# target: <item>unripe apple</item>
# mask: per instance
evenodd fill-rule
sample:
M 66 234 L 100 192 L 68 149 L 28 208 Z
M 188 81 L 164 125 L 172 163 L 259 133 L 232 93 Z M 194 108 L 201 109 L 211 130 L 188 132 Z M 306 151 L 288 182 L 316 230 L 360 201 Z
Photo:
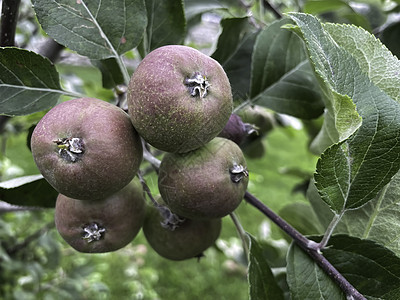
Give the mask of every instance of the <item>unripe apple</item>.
M 84 200 L 79 200 L 67 197 L 61 194 L 57 198 L 55 210 L 55 223 L 58 231 L 65 241 L 77 251 L 88 253 L 100 253 L 114 251 L 119 249 L 125 246 L 133 240 L 142 227 L 145 215 L 145 204 L 142 187 L 139 181 L 135 178 L 132 182 L 116 193 L 104 199 L 92 201 Z
M 161 256 L 168 259 L 178 261 L 196 257 L 200 257 L 205 250 L 214 244 L 220 233 L 221 229 L 221 219 L 203 220 L 199 220 L 183 219 L 181 223 L 173 230 L 171 230 L 162 226 L 163 221 L 164 221 L 158 209 L 154 207 L 148 207 L 146 216 L 143 227 L 143 232 L 150 246 Z
M 118 107 L 107 102 L 92 98 L 80 98 L 61 103 L 51 109 L 39 122 L 33 132 L 31 140 L 31 149 L 34 160 L 38 168 L 46 180 L 60 193 L 72 198 L 86 200 L 102 199 L 118 191 L 130 182 L 137 172 L 143 156 L 140 138 L 131 123 L 128 114 Z
M 232 111 L 232 98 L 231 87 L 227 76 L 220 64 L 210 57 L 191 47 L 176 45 L 159 47 L 147 55 L 141 62 L 135 71 L 130 82 L 127 95 L 129 112 L 133 125 L 144 139 L 154 147 L 167 152 L 182 153 L 198 148 L 213 139 L 224 127 L 227 122 Z
M 158 185 L 161 196 L 167 205 L 175 214 L 192 219 L 199 219 L 220 218 L 226 216 L 238 207 L 242 200 L 248 184 L 248 174 L 246 162 L 242 152 L 238 145 L 231 141 L 224 138 L 217 137 L 207 144 L 202 147 L 190 152 L 182 154 L 167 153 L 163 158 L 160 166 L 159 173 Z

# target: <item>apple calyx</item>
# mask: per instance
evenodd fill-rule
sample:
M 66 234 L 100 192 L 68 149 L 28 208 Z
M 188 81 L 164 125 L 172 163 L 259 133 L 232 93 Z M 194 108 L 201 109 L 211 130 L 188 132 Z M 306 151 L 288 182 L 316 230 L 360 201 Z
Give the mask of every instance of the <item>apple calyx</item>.
M 94 241 L 97 241 L 104 237 L 104 232 L 105 234 L 106 229 L 100 225 L 94 222 L 87 225 L 83 228 L 84 234 L 84 235 L 82 238 L 86 240 L 89 244 L 90 243 Z
M 232 168 L 229 169 L 230 174 L 232 182 L 237 183 L 239 183 L 244 177 L 248 177 L 249 174 L 246 168 L 241 165 L 234 164 Z
M 57 145 L 59 156 L 68 162 L 75 162 L 79 160 L 82 156 L 84 153 L 85 149 L 84 145 L 83 140 L 82 138 L 59 138 L 59 139 L 52 141 L 57 144 Z
M 185 79 L 184 83 L 188 88 L 190 95 L 193 97 L 199 96 L 200 98 L 204 98 L 207 94 L 208 92 L 208 88 L 211 86 L 208 81 L 206 76 L 200 74 L 202 73 L 198 72 L 195 72 L 193 76 L 189 78 Z

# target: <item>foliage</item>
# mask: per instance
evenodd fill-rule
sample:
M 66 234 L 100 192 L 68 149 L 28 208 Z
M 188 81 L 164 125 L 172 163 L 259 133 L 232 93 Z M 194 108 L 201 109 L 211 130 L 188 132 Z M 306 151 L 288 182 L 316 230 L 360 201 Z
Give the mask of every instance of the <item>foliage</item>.
M 400 80 L 398 55 L 399 1 L 346 1 L 308 0 L 304 1 L 132 0 L 118 1 L 32 0 L 33 8 L 27 0 L 21 2 L 19 18 L 10 17 L 17 26 L 16 47 L 9 43 L 0 48 L 0 129 L 2 134 L 0 152 L 0 214 L 0 294 L 6 299 L 115 299 L 244 299 L 343 299 L 350 296 L 347 283 L 352 284 L 366 299 L 397 299 L 400 288 L 399 190 L 400 148 Z M 206 251 L 206 257 L 196 261 L 170 262 L 157 256 L 150 248 L 141 233 L 129 246 L 114 253 L 91 255 L 77 254 L 61 240 L 53 227 L 53 208 L 57 194 L 38 172 L 30 153 L 30 137 L 33 128 L 47 110 L 61 102 L 84 95 L 125 106 L 126 85 L 139 62 L 152 50 L 167 44 L 186 44 L 199 49 L 220 62 L 229 77 L 235 102 L 234 112 L 239 113 L 249 106 L 261 106 L 273 116 L 274 128 L 269 132 L 249 136 L 241 147 L 247 158 L 250 177 L 248 191 L 261 199 L 261 208 L 247 195 L 244 199 L 272 219 L 273 224 L 243 202 L 232 217 L 223 218 L 223 231 L 215 246 Z M 31 46 L 51 40 L 60 43 L 61 59 L 49 61 L 43 49 Z M 144 177 L 153 194 L 158 194 L 156 173 L 150 171 Z M 0 36 L 13 32 L 2 25 Z M 332 276 L 333 266 L 344 278 Z M 151 148 L 154 155 L 161 159 L 163 154 Z M 141 170 L 149 170 L 149 163 L 143 162 Z M 72 58 L 79 58 L 79 66 L 70 62 Z M 216 41 L 210 38 L 219 31 Z M 11 2 L 3 0 L 3 8 Z

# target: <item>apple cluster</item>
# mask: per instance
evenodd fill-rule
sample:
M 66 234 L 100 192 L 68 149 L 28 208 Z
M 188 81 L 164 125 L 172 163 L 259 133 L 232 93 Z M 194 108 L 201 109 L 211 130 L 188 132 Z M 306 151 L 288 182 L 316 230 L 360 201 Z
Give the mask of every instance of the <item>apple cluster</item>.
M 216 241 L 221 229 L 221 218 L 230 214 L 239 206 L 247 188 L 248 174 L 246 162 L 239 144 L 239 135 L 249 130 L 232 112 L 233 103 L 230 83 L 221 65 L 210 57 L 190 47 L 172 45 L 158 48 L 147 55 L 138 66 L 129 83 L 127 95 L 128 111 L 101 100 L 90 98 L 80 98 L 63 102 L 52 108 L 38 123 L 32 135 L 31 146 L 33 157 L 42 175 L 59 193 L 55 209 L 56 228 L 65 241 L 78 251 L 90 253 L 114 251 L 129 244 L 142 228 L 145 236 L 151 247 L 162 256 L 175 261 L 199 256 Z M 142 185 L 137 176 L 143 157 L 143 145 L 149 145 L 164 152 L 158 171 L 158 184 L 160 196 L 147 204 L 145 198 Z

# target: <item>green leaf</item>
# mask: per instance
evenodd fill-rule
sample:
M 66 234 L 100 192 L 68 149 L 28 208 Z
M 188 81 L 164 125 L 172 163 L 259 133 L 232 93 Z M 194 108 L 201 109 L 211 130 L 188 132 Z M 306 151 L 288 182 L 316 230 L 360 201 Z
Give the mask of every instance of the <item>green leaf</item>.
M 356 210 L 350 210 L 346 212 L 337 226 L 334 233 L 347 234 L 351 236 L 372 240 L 384 246 L 392 251 L 400 257 L 400 171 L 392 179 L 388 185 L 384 187 L 376 197 L 365 205 Z M 327 207 L 321 207 L 321 203 L 326 206 L 322 201 L 315 189 L 310 186 L 307 196 L 322 222 L 327 226 L 333 215 Z
M 255 239 L 249 233 L 248 235 L 250 242 L 249 267 L 248 276 L 249 288 L 250 300 L 266 299 L 283 300 L 283 293 L 277 284 L 270 268 L 268 264 L 263 255 L 263 251 Z
M 312 142 L 309 149 L 315 154 L 319 155 L 328 147 L 337 142 L 343 141 L 350 137 L 361 125 L 362 119 L 356 110 L 356 107 L 351 98 L 346 95 L 342 95 L 334 91 L 330 90 L 324 85 L 322 89 L 326 102 L 326 109 L 324 115 L 324 121 L 321 130 Z
M 300 202 L 294 202 L 296 203 L 291 203 L 282 208 L 279 212 L 279 215 L 287 222 L 297 230 L 304 235 L 319 234 L 323 233 L 323 228 L 321 227 L 316 215 L 312 208 L 309 204 Z
M 255 104 L 264 106 L 278 112 L 305 119 L 315 118 L 322 114 L 324 106 L 321 97 L 319 86 L 307 58 L 302 41 L 293 33 L 280 27 L 291 23 L 286 18 L 273 23 L 260 33 L 255 44 L 252 60 L 252 68 L 250 92 L 251 100 Z
M 217 60 L 223 67 L 229 78 L 233 92 L 234 98 L 246 99 L 249 92 L 250 85 L 251 59 L 253 48 L 257 34 L 256 32 L 251 32 L 248 17 L 241 18 L 229 18 L 221 20 L 222 33 L 220 34 L 215 52 L 210 56 Z
M 317 299 L 333 299 L 337 300 L 346 299 L 345 296 L 338 286 L 305 252 L 294 243 L 291 243 L 287 257 L 287 280 L 289 287 L 292 300 Z
M 393 252 L 379 244 L 372 241 L 360 239 L 343 235 L 332 236 L 327 248 L 323 250 L 323 254 L 341 274 L 345 275 L 346 279 L 361 293 L 368 299 L 386 299 L 395 300 L 399 299 L 400 289 L 400 258 L 396 256 Z
M 83 55 L 93 59 L 103 59 L 111 57 L 115 57 L 130 50 L 138 45 L 142 37 L 147 24 L 146 7 L 145 9 L 144 0 L 112 0 L 106 1 L 94 0 L 90 1 L 86 0 L 32 0 L 33 4 L 38 20 L 45 32 L 59 43 Z
M 373 35 L 359 27 L 327 23 L 323 25 L 324 28 L 340 47 L 353 56 L 356 60 L 363 73 L 367 74 L 368 78 L 378 87 L 392 98 L 399 102 L 400 102 L 400 76 L 398 71 L 400 68 L 400 61 Z
M 323 199 L 336 213 L 340 213 L 344 210 L 358 208 L 374 198 L 398 171 L 400 167 L 400 105 L 375 85 L 361 69 L 358 63 L 350 53 L 338 45 L 315 17 L 304 14 L 290 14 L 291 18 L 296 22 L 309 52 L 310 58 L 319 77 L 323 90 L 352 99 L 358 113 L 362 118 L 362 124 L 348 139 L 334 145 L 325 151 L 318 163 L 315 177 L 316 185 Z M 357 116 L 349 110 L 354 119 L 346 121 L 350 124 L 349 133 L 355 129 L 353 124 L 357 124 Z M 374 48 L 383 48 L 377 40 L 374 44 Z M 336 103 L 330 103 L 330 107 L 335 107 Z M 336 100 L 331 98 L 326 101 Z
M 335 10 L 342 8 L 350 8 L 348 3 L 342 0 L 308 0 L 304 5 L 302 10 L 306 13 L 315 15 L 316 14 L 320 14 L 334 11 Z
M 216 49 L 212 56 L 215 59 L 221 64 L 226 63 L 234 55 L 242 41 L 244 37 L 247 33 L 249 29 L 249 17 L 244 17 L 242 18 L 228 18 L 221 20 L 220 25 L 222 27 L 222 31 L 219 37 Z
M 109 59 L 99 60 L 93 60 L 91 61 L 93 65 L 97 67 L 100 71 L 102 75 L 102 86 L 107 89 L 112 89 L 116 87 L 117 85 L 125 83 L 124 82 L 124 78 L 118 63 L 115 58 L 107 58 Z
M 397 300 L 400 292 L 400 258 L 388 249 L 372 241 L 360 239 L 343 235 L 336 235 L 331 237 L 330 241 L 327 248 L 323 250 L 323 254 L 332 265 L 362 294 L 368 299 L 384 299 Z M 289 250 L 288 257 L 287 276 L 290 289 L 293 300 L 298 299 L 346 299 L 338 287 L 306 253 L 293 243 Z
M 33 52 L 28 51 L 16 48 L 0 48 L 0 114 L 11 115 L 25 115 L 44 110 L 50 108 L 56 104 L 59 97 L 62 92 L 59 81 L 59 75 L 54 66 L 49 60 Z
M 30 175 L 12 179 L 4 182 L 0 182 L 0 200 L 16 205 L 30 206 L 47 207 L 54 207 L 58 192 L 53 189 L 48 182 L 44 179 L 42 175 Z
M 169 0 L 158 1 L 154 0 L 145 0 L 147 12 L 148 23 L 144 40 L 145 54 L 161 46 L 173 44 L 182 44 L 186 31 L 186 23 L 183 5 L 183 1 Z
M 327 203 L 322 200 L 314 181 L 315 180 L 311 180 L 306 193 L 306 197 L 307 199 L 310 203 L 321 225 L 325 228 L 327 228 L 331 222 L 334 216 L 334 213 L 330 208 Z M 350 212 L 349 210 L 344 216 L 346 216 L 346 214 Z

